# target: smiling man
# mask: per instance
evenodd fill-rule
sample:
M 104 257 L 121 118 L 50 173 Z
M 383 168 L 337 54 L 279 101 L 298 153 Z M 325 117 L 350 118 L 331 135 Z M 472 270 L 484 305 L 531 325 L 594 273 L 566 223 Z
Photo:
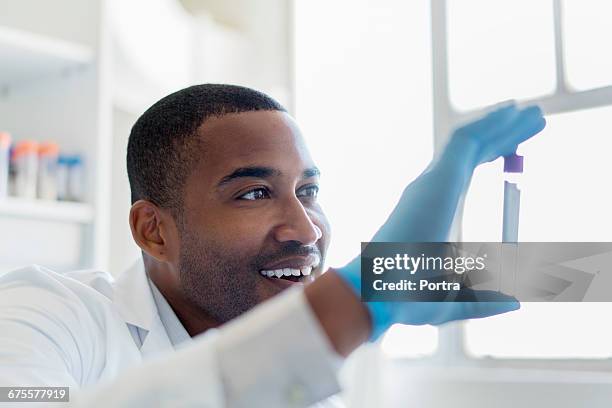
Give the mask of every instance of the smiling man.
M 322 272 L 329 239 L 329 224 L 317 200 L 319 185 L 319 171 L 309 153 L 297 126 L 281 105 L 265 95 L 249 89 L 223 85 L 208 85 L 189 88 L 164 98 L 145 113 L 134 126 L 129 139 L 127 163 L 133 202 L 130 219 L 134 239 L 142 249 L 147 274 L 168 301 L 191 336 L 231 320 L 296 283 L 310 282 Z
M 60 274 L 37 265 L 0 275 L 0 386 L 24 396 L 18 387 L 69 386 L 71 407 L 145 407 L 158 406 L 305 407 L 317 402 L 330 407 L 336 403 L 328 398 L 339 391 L 336 373 L 340 361 L 368 338 L 374 340 L 393 324 L 441 324 L 453 320 L 484 317 L 517 309 L 514 299 L 493 292 L 485 302 L 360 302 L 360 256 L 346 266 L 323 273 L 330 228 L 317 200 L 319 172 L 292 117 L 275 101 L 262 93 L 244 87 L 211 84 L 190 87 L 165 97 L 145 112 L 134 125 L 129 139 L 127 161 L 132 197 L 130 222 L 133 238 L 142 250 L 142 261 L 114 281 L 106 271 L 79 271 Z M 395 209 L 372 240 L 395 242 L 446 241 L 459 200 L 478 165 L 515 152 L 517 145 L 539 132 L 545 123 L 539 108 L 519 109 L 511 104 L 455 131 L 437 159 L 405 189 Z

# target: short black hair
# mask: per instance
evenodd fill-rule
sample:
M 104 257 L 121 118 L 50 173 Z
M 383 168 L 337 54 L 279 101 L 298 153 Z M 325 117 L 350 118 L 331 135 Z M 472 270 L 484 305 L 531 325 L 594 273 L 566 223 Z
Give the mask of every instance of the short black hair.
M 265 110 L 286 111 L 284 107 L 268 95 L 246 87 L 222 84 L 203 84 L 189 87 L 164 97 L 144 112 L 132 127 L 128 142 L 127 155 L 127 167 L 132 203 L 142 199 L 148 200 L 161 207 L 170 209 L 175 216 L 180 216 L 183 203 L 183 192 L 185 181 L 203 152 L 202 141 L 196 130 L 210 117 L 219 117 L 227 114 Z

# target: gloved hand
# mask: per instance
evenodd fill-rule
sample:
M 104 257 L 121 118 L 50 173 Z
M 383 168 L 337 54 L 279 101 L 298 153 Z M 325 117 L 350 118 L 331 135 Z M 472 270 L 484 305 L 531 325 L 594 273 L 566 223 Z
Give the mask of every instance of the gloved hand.
M 518 145 L 541 131 L 545 126 L 545 120 L 539 107 L 535 106 L 521 109 L 512 104 L 495 111 L 454 131 L 442 152 L 415 181 L 406 188 L 392 213 L 373 238 L 372 242 L 446 242 L 460 198 L 467 189 L 474 169 L 480 164 L 514 153 Z M 398 323 L 418 325 L 423 324 L 441 324 L 449 321 L 490 316 L 518 309 L 519 305 L 515 299 L 495 292 L 473 291 L 466 298 L 474 298 L 481 301 L 458 302 L 365 302 L 371 314 L 373 331 L 370 339 L 377 339 L 391 324 Z M 336 270 L 339 275 L 344 278 L 359 296 L 361 295 L 360 256 L 344 267 Z

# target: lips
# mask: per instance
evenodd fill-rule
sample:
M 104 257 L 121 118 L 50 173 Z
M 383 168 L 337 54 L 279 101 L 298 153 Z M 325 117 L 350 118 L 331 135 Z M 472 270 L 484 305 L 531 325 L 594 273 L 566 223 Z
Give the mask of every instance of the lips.
M 289 268 L 290 269 L 300 269 L 308 267 L 315 268 L 319 265 L 320 261 L 319 255 L 315 254 L 310 254 L 306 256 L 298 256 L 289 258 L 269 264 L 264 266 L 261 270 L 276 270 Z
M 316 254 L 311 254 L 307 256 L 298 256 L 284 259 L 267 265 L 259 271 L 261 275 L 270 280 L 280 283 L 279 281 L 283 281 L 289 283 L 311 283 L 314 279 L 314 275 L 311 274 L 312 270 L 318 266 L 320 262 L 320 257 Z

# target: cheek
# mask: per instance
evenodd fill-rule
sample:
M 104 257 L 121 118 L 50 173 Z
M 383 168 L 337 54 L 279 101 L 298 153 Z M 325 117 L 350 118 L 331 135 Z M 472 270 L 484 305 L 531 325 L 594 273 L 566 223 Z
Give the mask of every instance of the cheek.
M 261 247 L 260 243 L 247 234 L 239 235 L 233 230 L 208 228 L 206 232 L 198 231 L 192 231 L 185 236 L 181 244 L 181 266 L 189 262 L 191 270 L 206 271 L 207 281 L 210 285 L 209 280 L 221 279 L 229 274 L 236 274 L 251 270 L 260 251 Z
M 226 217 L 218 217 L 209 220 L 205 223 L 206 227 L 202 227 L 203 234 L 207 236 L 207 239 L 215 241 L 220 246 L 224 246 L 228 248 L 241 249 L 245 252 L 250 253 L 256 252 L 261 247 L 269 233 L 269 223 L 267 223 L 265 217 L 257 216 L 239 216 L 233 214 Z

